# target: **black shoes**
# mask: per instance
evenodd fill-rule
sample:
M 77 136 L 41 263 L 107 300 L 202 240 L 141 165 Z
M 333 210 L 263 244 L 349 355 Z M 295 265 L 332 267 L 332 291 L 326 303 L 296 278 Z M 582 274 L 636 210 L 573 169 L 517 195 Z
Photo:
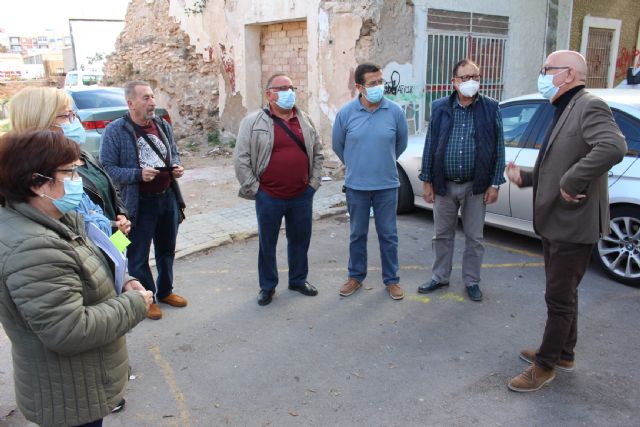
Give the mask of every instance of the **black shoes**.
M 478 301 L 482 301 L 482 293 L 478 284 L 473 284 L 475 285 L 466 286 L 466 289 L 470 300 L 478 302 Z
M 304 295 L 309 296 L 315 296 L 318 294 L 318 290 L 312 285 L 308 282 L 305 281 L 305 283 L 301 285 L 295 285 L 289 284 L 289 290 L 293 290 L 299 292 Z
M 318 290 L 312 285 L 308 281 L 300 285 L 289 285 L 289 289 L 295 291 L 299 292 L 304 295 L 309 296 L 315 296 L 318 294 Z M 273 290 L 260 290 L 258 296 L 257 301 L 260 306 L 264 306 L 269 304 L 272 302 L 272 298 L 275 293 L 275 289 Z
M 422 284 L 418 288 L 418 292 L 421 293 L 429 293 L 438 289 L 442 287 L 446 287 L 449 286 L 449 282 L 445 283 L 438 282 L 434 280 L 431 280 L 431 282 Z
M 258 295 L 257 301 L 260 306 L 264 306 L 269 304 L 272 302 L 272 298 L 275 293 L 275 290 L 260 290 L 259 294 Z

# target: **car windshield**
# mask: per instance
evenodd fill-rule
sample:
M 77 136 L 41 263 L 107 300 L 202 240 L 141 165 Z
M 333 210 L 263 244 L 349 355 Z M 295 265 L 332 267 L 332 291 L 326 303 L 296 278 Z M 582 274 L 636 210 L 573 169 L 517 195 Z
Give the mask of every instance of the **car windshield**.
M 98 108 L 121 107 L 127 107 L 124 95 L 124 91 L 111 88 L 106 88 L 83 91 L 74 91 L 70 93 L 78 110 Z

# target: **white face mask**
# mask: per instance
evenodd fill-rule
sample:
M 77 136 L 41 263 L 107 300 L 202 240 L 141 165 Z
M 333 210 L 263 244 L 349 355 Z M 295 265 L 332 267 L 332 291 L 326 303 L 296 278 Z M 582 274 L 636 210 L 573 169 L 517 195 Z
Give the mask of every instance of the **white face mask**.
M 539 93 L 545 98 L 550 100 L 555 97 L 558 92 L 560 87 L 566 83 L 564 83 L 559 86 L 555 86 L 553 82 L 555 76 L 569 70 L 564 70 L 554 75 L 549 74 L 545 75 L 539 75 L 537 84 Z
M 466 97 L 471 97 L 475 96 L 478 92 L 480 84 L 477 80 L 470 79 L 469 81 L 463 82 L 458 85 L 458 88 L 461 94 Z

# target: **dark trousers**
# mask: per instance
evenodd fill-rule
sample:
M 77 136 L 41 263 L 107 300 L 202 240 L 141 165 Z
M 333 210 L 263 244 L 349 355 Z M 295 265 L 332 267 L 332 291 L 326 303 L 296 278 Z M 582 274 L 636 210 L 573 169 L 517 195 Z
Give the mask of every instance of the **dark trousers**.
M 76 426 L 74 427 L 101 427 L 103 424 L 103 419 L 100 419 L 95 421 Z
M 302 195 L 289 199 L 283 199 L 273 198 L 260 189 L 256 196 L 256 208 L 259 236 L 259 250 L 258 263 L 259 285 L 262 290 L 274 290 L 278 283 L 278 274 L 276 256 L 276 248 L 281 224 L 284 217 L 287 241 L 287 250 L 289 270 L 289 285 L 301 285 L 305 283 L 308 273 L 308 261 L 307 257 L 312 231 L 312 207 L 314 191 L 313 187 L 308 187 Z
M 578 286 L 587 268 L 594 244 L 581 244 L 551 241 L 542 237 L 545 264 L 546 286 L 545 300 L 547 307 L 547 320 L 543 337 L 542 343 L 536 355 L 535 364 L 545 369 L 552 369 L 559 359 L 574 361 L 574 348 L 577 342 Z
M 128 237 L 132 242 L 127 251 L 129 274 L 138 279 L 145 288 L 153 292 L 156 300 L 166 297 L 172 292 L 173 282 L 173 267 L 178 226 L 179 216 L 178 206 L 173 192 L 169 188 L 163 195 L 140 195 L 138 210 L 138 215 Z M 157 280 L 155 284 L 149 264 L 149 254 L 152 241 L 154 245 L 154 250 L 157 272 Z

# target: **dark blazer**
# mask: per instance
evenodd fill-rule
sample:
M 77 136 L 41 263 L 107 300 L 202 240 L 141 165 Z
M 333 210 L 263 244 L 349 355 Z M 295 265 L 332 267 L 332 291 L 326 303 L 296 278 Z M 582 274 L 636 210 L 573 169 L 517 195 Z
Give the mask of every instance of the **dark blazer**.
M 533 185 L 534 209 L 534 230 L 541 236 L 552 241 L 589 244 L 597 242 L 601 235 L 609 232 L 608 180 L 607 175 L 608 170 L 623 159 L 627 149 L 624 137 L 618 127 L 607 104 L 599 98 L 583 89 L 575 94 L 565 109 L 551 133 L 546 151 L 538 156 L 533 171 L 521 171 L 522 187 Z M 587 197 L 576 203 L 567 202 L 561 197 L 560 188 L 571 195 L 586 194 Z

